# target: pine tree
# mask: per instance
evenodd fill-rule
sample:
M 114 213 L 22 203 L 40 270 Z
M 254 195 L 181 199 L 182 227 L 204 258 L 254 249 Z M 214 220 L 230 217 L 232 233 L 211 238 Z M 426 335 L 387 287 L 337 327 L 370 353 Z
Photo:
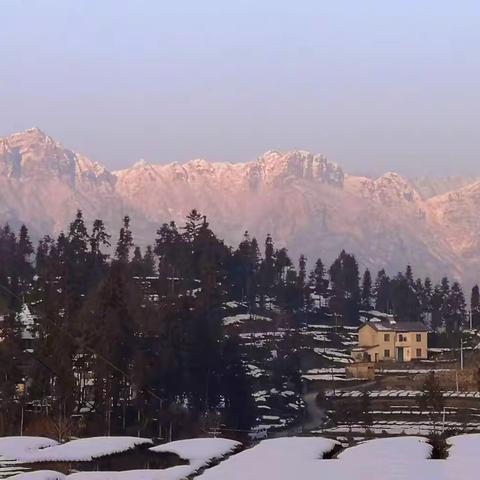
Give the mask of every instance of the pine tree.
M 432 329 L 436 332 L 440 331 L 444 326 L 442 314 L 442 308 L 444 301 L 443 294 L 440 285 L 436 285 L 432 294 L 431 301 L 432 317 L 431 321 L 431 325 Z
M 193 281 L 199 284 L 195 286 L 193 283 L 192 288 L 200 287 L 201 291 L 202 301 L 207 303 L 208 308 L 213 308 L 214 305 L 219 305 L 223 296 L 223 290 L 218 287 L 226 283 L 226 258 L 229 253 L 222 241 L 218 240 L 214 233 L 210 229 L 205 217 L 203 217 L 203 223 L 192 245 L 192 253 L 194 278 Z M 254 264 L 254 276 L 256 275 L 258 263 L 258 246 L 256 240 L 252 238 L 251 245 L 251 254 L 255 257 Z M 252 288 L 249 294 L 253 299 L 253 304 L 256 297 L 257 286 L 257 279 L 254 277 L 251 284 Z
M 55 241 L 51 237 L 47 235 L 40 240 L 37 247 L 35 254 L 35 262 L 36 270 L 37 274 L 42 275 L 48 267 L 49 263 L 49 253 L 52 246 L 54 246 Z
M 28 283 L 32 280 L 34 270 L 30 262 L 30 258 L 34 251 L 33 246 L 29 237 L 28 228 L 23 224 L 20 229 L 16 251 L 16 270 L 20 281 L 22 285 L 22 291 L 26 288 Z
M 218 408 L 221 400 L 221 387 L 220 383 L 222 364 L 222 340 L 222 330 L 220 320 L 213 315 L 210 309 L 206 308 L 200 304 L 192 313 L 190 321 L 188 321 L 186 334 L 189 347 L 187 360 L 188 382 L 188 395 L 193 408 L 196 413 L 204 413 Z
M 366 269 L 363 276 L 361 291 L 361 308 L 368 311 L 372 309 L 373 298 L 372 287 L 372 281 L 370 271 Z
M 306 266 L 307 262 L 306 257 L 302 254 L 299 259 L 299 269 L 297 279 L 297 299 L 295 302 L 295 307 L 300 309 L 304 309 L 306 304 L 310 302 L 307 299 L 309 296 L 306 284 Z
M 295 325 L 293 317 L 286 315 L 283 320 L 287 329 L 286 333 L 277 346 L 277 356 L 274 361 L 272 367 L 272 379 L 274 387 L 281 391 L 286 389 L 293 391 L 300 397 L 302 390 L 301 365 L 300 347 L 301 349 L 301 335 Z
M 178 294 L 184 294 L 190 287 L 189 282 L 193 276 L 192 269 L 192 250 L 191 246 L 184 236 L 180 234 L 174 221 L 167 224 L 163 224 L 157 232 L 157 237 L 155 243 L 154 253 L 159 257 L 159 294 L 173 297 Z
M 270 294 L 271 290 L 273 286 L 274 278 L 274 245 L 273 240 L 270 234 L 268 234 L 265 241 L 265 259 L 264 261 L 265 269 L 264 288 L 267 294 Z
M 107 232 L 103 221 L 99 219 L 95 219 L 93 223 L 92 232 L 89 239 L 90 246 L 90 250 L 93 257 L 103 259 L 107 258 L 106 254 L 102 253 L 101 248 L 103 247 L 107 248 L 111 246 L 110 241 L 111 235 Z
M 184 235 L 185 239 L 189 242 L 193 242 L 198 234 L 205 220 L 203 216 L 194 208 L 187 216 L 187 221 L 184 228 Z
M 304 288 L 306 283 L 306 263 L 307 261 L 305 255 L 301 254 L 299 260 L 299 266 L 298 281 L 302 288 Z
M 431 305 L 433 290 L 431 279 L 428 277 L 426 277 L 423 285 L 422 296 L 422 307 L 424 312 L 426 312 L 431 313 L 432 309 L 432 305 Z
M 332 296 L 330 299 L 330 306 L 335 314 L 343 320 L 348 325 L 357 324 L 359 317 L 360 295 L 358 265 L 354 256 L 342 251 L 332 265 L 329 270 L 330 279 L 332 287 Z
M 145 276 L 150 277 L 155 275 L 156 271 L 155 262 L 155 258 L 152 246 L 151 245 L 147 245 L 145 253 L 142 260 L 143 260 L 143 264 L 144 272 Z
M 390 282 L 390 292 L 391 304 L 393 309 L 393 313 L 401 319 L 413 321 L 418 321 L 421 317 L 421 312 L 420 297 L 417 293 L 412 279 L 399 272 Z
M 472 288 L 471 295 L 470 305 L 472 320 L 472 325 L 474 329 L 478 329 L 480 326 L 480 291 L 478 285 L 476 285 Z
M 241 352 L 238 338 L 233 336 L 226 339 L 224 344 L 222 358 L 221 387 L 222 395 L 224 399 L 224 409 L 225 423 L 227 428 L 248 431 L 254 423 L 256 409 L 252 394 L 252 388 L 241 357 Z
M 97 219 L 93 221 L 92 232 L 89 238 L 90 247 L 89 258 L 89 269 L 90 273 L 89 277 L 90 285 L 97 285 L 105 273 L 107 268 L 107 260 L 109 256 L 108 254 L 103 252 L 103 249 L 108 249 L 111 245 L 110 241 L 111 235 L 107 232 L 103 220 Z
M 275 251 L 274 256 L 274 280 L 275 284 L 281 284 L 286 281 L 286 277 L 287 271 L 292 267 L 292 262 L 289 256 L 286 248 L 282 248 Z
M 409 287 L 413 287 L 414 284 L 412 267 L 409 265 L 407 265 L 405 273 L 405 277 L 408 285 Z
M 95 407 L 106 413 L 108 419 L 112 418 L 122 409 L 122 400 L 127 394 L 129 387 L 128 380 L 133 362 L 135 343 L 135 333 L 147 312 L 142 306 L 145 302 L 141 292 L 131 280 L 121 260 L 112 264 L 107 276 L 98 289 L 92 292 L 80 313 L 84 320 L 83 329 L 79 336 L 88 347 L 88 351 L 96 352 L 91 361 L 94 378 Z M 108 415 L 111 409 L 113 416 Z
M 88 289 L 90 272 L 88 261 L 88 251 L 89 237 L 86 226 L 84 222 L 82 211 L 78 209 L 75 219 L 70 224 L 67 236 L 60 234 L 57 240 L 57 250 L 59 254 L 62 269 L 60 273 L 61 279 L 62 298 L 65 306 L 65 319 L 73 324 L 73 319 L 80 307 L 83 297 Z
M 21 366 L 23 354 L 21 342 L 20 327 L 14 314 L 9 314 L 4 317 L 0 327 L 0 336 L 2 340 L 0 343 L 0 431 L 2 435 L 13 435 L 18 433 L 19 411 L 17 389 L 17 384 L 23 384 Z
M 130 270 L 133 276 L 136 277 L 141 277 L 144 275 L 143 266 L 143 260 L 140 247 L 139 246 L 135 246 L 134 250 L 133 257 L 130 263 Z
M 440 290 L 444 299 L 447 299 L 450 293 L 450 283 L 447 277 L 444 277 L 441 279 Z
M 310 283 L 314 290 L 317 295 L 321 296 L 325 296 L 327 292 L 328 285 L 328 281 L 325 277 L 326 274 L 324 264 L 320 258 L 316 261 L 314 270 L 310 273 Z
M 447 277 L 443 277 L 440 284 L 439 291 L 441 295 L 441 305 L 440 309 L 441 321 L 442 328 L 449 330 L 453 329 L 453 325 L 449 319 L 451 319 L 453 314 L 450 302 L 451 299 L 450 294 L 450 283 Z
M 129 216 L 125 216 L 123 220 L 123 225 L 119 232 L 119 236 L 115 252 L 116 258 L 121 262 L 125 264 L 128 263 L 131 249 L 134 245 L 132 232 L 130 229 L 130 220 Z
M 273 296 L 276 297 L 277 303 L 282 309 L 286 309 L 290 311 L 295 308 L 291 303 L 292 299 L 296 298 L 296 290 L 295 286 L 296 280 L 296 273 L 286 248 L 282 248 L 274 252 L 274 283 Z
M 449 331 L 461 331 L 465 327 L 466 323 L 466 304 L 463 292 L 461 287 L 458 282 L 454 282 L 452 285 L 448 302 L 449 303 L 450 313 L 449 317 L 446 319 L 447 323 L 447 327 Z
M 249 231 L 245 231 L 242 242 L 239 244 L 238 248 L 234 253 L 233 263 L 234 283 L 236 289 L 241 296 L 240 299 L 247 301 L 249 305 L 250 309 L 254 308 L 256 296 L 258 289 L 258 278 L 257 274 L 259 270 L 260 262 L 258 245 L 255 239 L 250 239 Z
M 390 297 L 389 299 L 390 291 L 390 280 L 383 269 L 378 272 L 376 279 L 374 287 L 375 305 L 375 310 L 388 313 L 390 312 Z
M 69 229 L 68 237 L 69 243 L 69 252 L 72 257 L 74 257 L 76 262 L 80 262 L 84 261 L 86 257 L 87 247 L 89 240 L 89 236 L 84 221 L 82 211 L 78 209 L 75 220 L 70 224 Z
M 3 288 L 0 291 L 0 308 L 1 306 L 15 310 L 19 307 L 17 296 L 21 294 L 18 279 L 18 275 L 15 270 L 15 261 L 17 246 L 17 240 L 15 235 L 7 223 L 0 231 L 0 284 Z

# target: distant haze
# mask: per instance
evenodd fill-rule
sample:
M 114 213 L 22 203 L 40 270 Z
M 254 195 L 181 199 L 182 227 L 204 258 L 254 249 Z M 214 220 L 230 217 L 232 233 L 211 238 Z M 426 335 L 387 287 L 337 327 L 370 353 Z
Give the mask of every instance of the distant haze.
M 392 169 L 407 175 L 480 175 L 478 129 L 480 110 L 480 63 L 478 54 L 480 3 L 475 1 L 405 0 L 400 2 L 360 1 L 203 0 L 163 1 L 130 0 L 74 1 L 57 0 L 1 0 L 0 54 L 2 75 L 0 81 L 0 136 L 37 125 L 70 147 L 104 163 L 110 169 L 121 169 L 141 157 L 156 164 L 202 157 L 220 161 L 246 161 L 269 149 L 305 149 L 323 153 L 352 173 L 378 174 Z

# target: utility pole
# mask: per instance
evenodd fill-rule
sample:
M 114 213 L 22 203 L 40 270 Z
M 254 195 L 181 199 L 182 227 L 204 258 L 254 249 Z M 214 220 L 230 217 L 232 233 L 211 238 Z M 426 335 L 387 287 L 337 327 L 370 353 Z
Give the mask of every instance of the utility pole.
M 463 344 L 463 338 L 461 338 L 460 353 L 460 362 L 461 370 L 465 369 L 464 368 L 464 361 Z
M 446 411 L 446 407 L 443 407 L 443 411 L 442 426 L 442 434 L 444 433 L 445 429 L 445 421 Z
M 23 436 L 24 422 L 24 405 L 22 400 L 21 407 L 21 413 L 20 430 L 20 436 Z
M 336 394 L 335 383 L 334 375 L 333 366 L 331 366 L 332 385 L 333 389 L 333 396 L 335 399 Z

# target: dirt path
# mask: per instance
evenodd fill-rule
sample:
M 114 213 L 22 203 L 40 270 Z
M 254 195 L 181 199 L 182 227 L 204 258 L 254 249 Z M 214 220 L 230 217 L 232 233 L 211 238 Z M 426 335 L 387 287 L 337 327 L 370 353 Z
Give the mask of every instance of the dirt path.
M 305 421 L 303 425 L 304 430 L 311 430 L 315 428 L 320 426 L 323 422 L 325 418 L 325 409 L 321 408 L 317 403 L 316 398 L 319 392 L 309 392 L 303 396 L 306 406 L 306 417 Z
M 303 423 L 303 430 L 308 431 L 320 427 L 325 419 L 325 409 L 321 407 L 317 404 L 316 398 L 318 394 L 318 391 L 313 391 L 305 394 L 303 398 L 306 405 L 306 412 L 305 420 Z M 361 385 L 341 387 L 341 391 L 356 390 L 362 390 L 370 388 L 377 384 L 378 382 L 374 380 L 374 381 L 367 382 Z
M 319 392 L 315 390 L 315 391 L 308 392 L 303 395 L 303 399 L 305 403 L 305 408 L 303 421 L 299 425 L 298 423 L 288 428 L 269 434 L 269 437 L 275 438 L 276 437 L 282 437 L 292 435 L 296 435 L 310 431 L 321 427 L 322 424 L 326 417 L 325 409 L 321 407 L 317 404 L 316 398 Z M 351 390 L 362 390 L 368 388 L 370 388 L 378 383 L 377 381 L 371 381 L 365 383 L 360 386 L 350 386 L 341 388 L 342 391 Z

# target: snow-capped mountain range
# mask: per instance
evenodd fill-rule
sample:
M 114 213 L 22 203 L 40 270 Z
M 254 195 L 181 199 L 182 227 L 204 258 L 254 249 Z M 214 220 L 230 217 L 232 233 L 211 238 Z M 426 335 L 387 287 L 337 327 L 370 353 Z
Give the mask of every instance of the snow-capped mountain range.
M 102 218 L 114 233 L 124 214 L 130 215 L 137 242 L 142 245 L 153 242 L 156 230 L 161 223 L 173 220 L 181 224 L 189 210 L 195 208 L 207 216 L 213 228 L 228 244 L 237 245 L 246 229 L 262 243 L 269 232 L 278 246 L 286 246 L 294 258 L 303 252 L 312 264 L 319 255 L 328 263 L 344 248 L 356 255 L 361 265 L 376 270 L 384 267 L 392 274 L 411 263 L 418 274 L 437 276 L 447 273 L 468 282 L 475 281 L 480 261 L 480 179 L 422 179 L 410 180 L 390 171 L 376 179 L 349 175 L 324 156 L 303 151 L 281 152 L 270 151 L 247 163 L 214 163 L 200 159 L 184 163 L 152 164 L 141 161 L 124 170 L 111 172 L 101 165 L 63 146 L 36 128 L 0 139 L 0 223 L 8 222 L 15 226 L 26 223 L 35 237 L 58 232 L 66 227 L 77 209 L 82 209 L 87 219 Z

